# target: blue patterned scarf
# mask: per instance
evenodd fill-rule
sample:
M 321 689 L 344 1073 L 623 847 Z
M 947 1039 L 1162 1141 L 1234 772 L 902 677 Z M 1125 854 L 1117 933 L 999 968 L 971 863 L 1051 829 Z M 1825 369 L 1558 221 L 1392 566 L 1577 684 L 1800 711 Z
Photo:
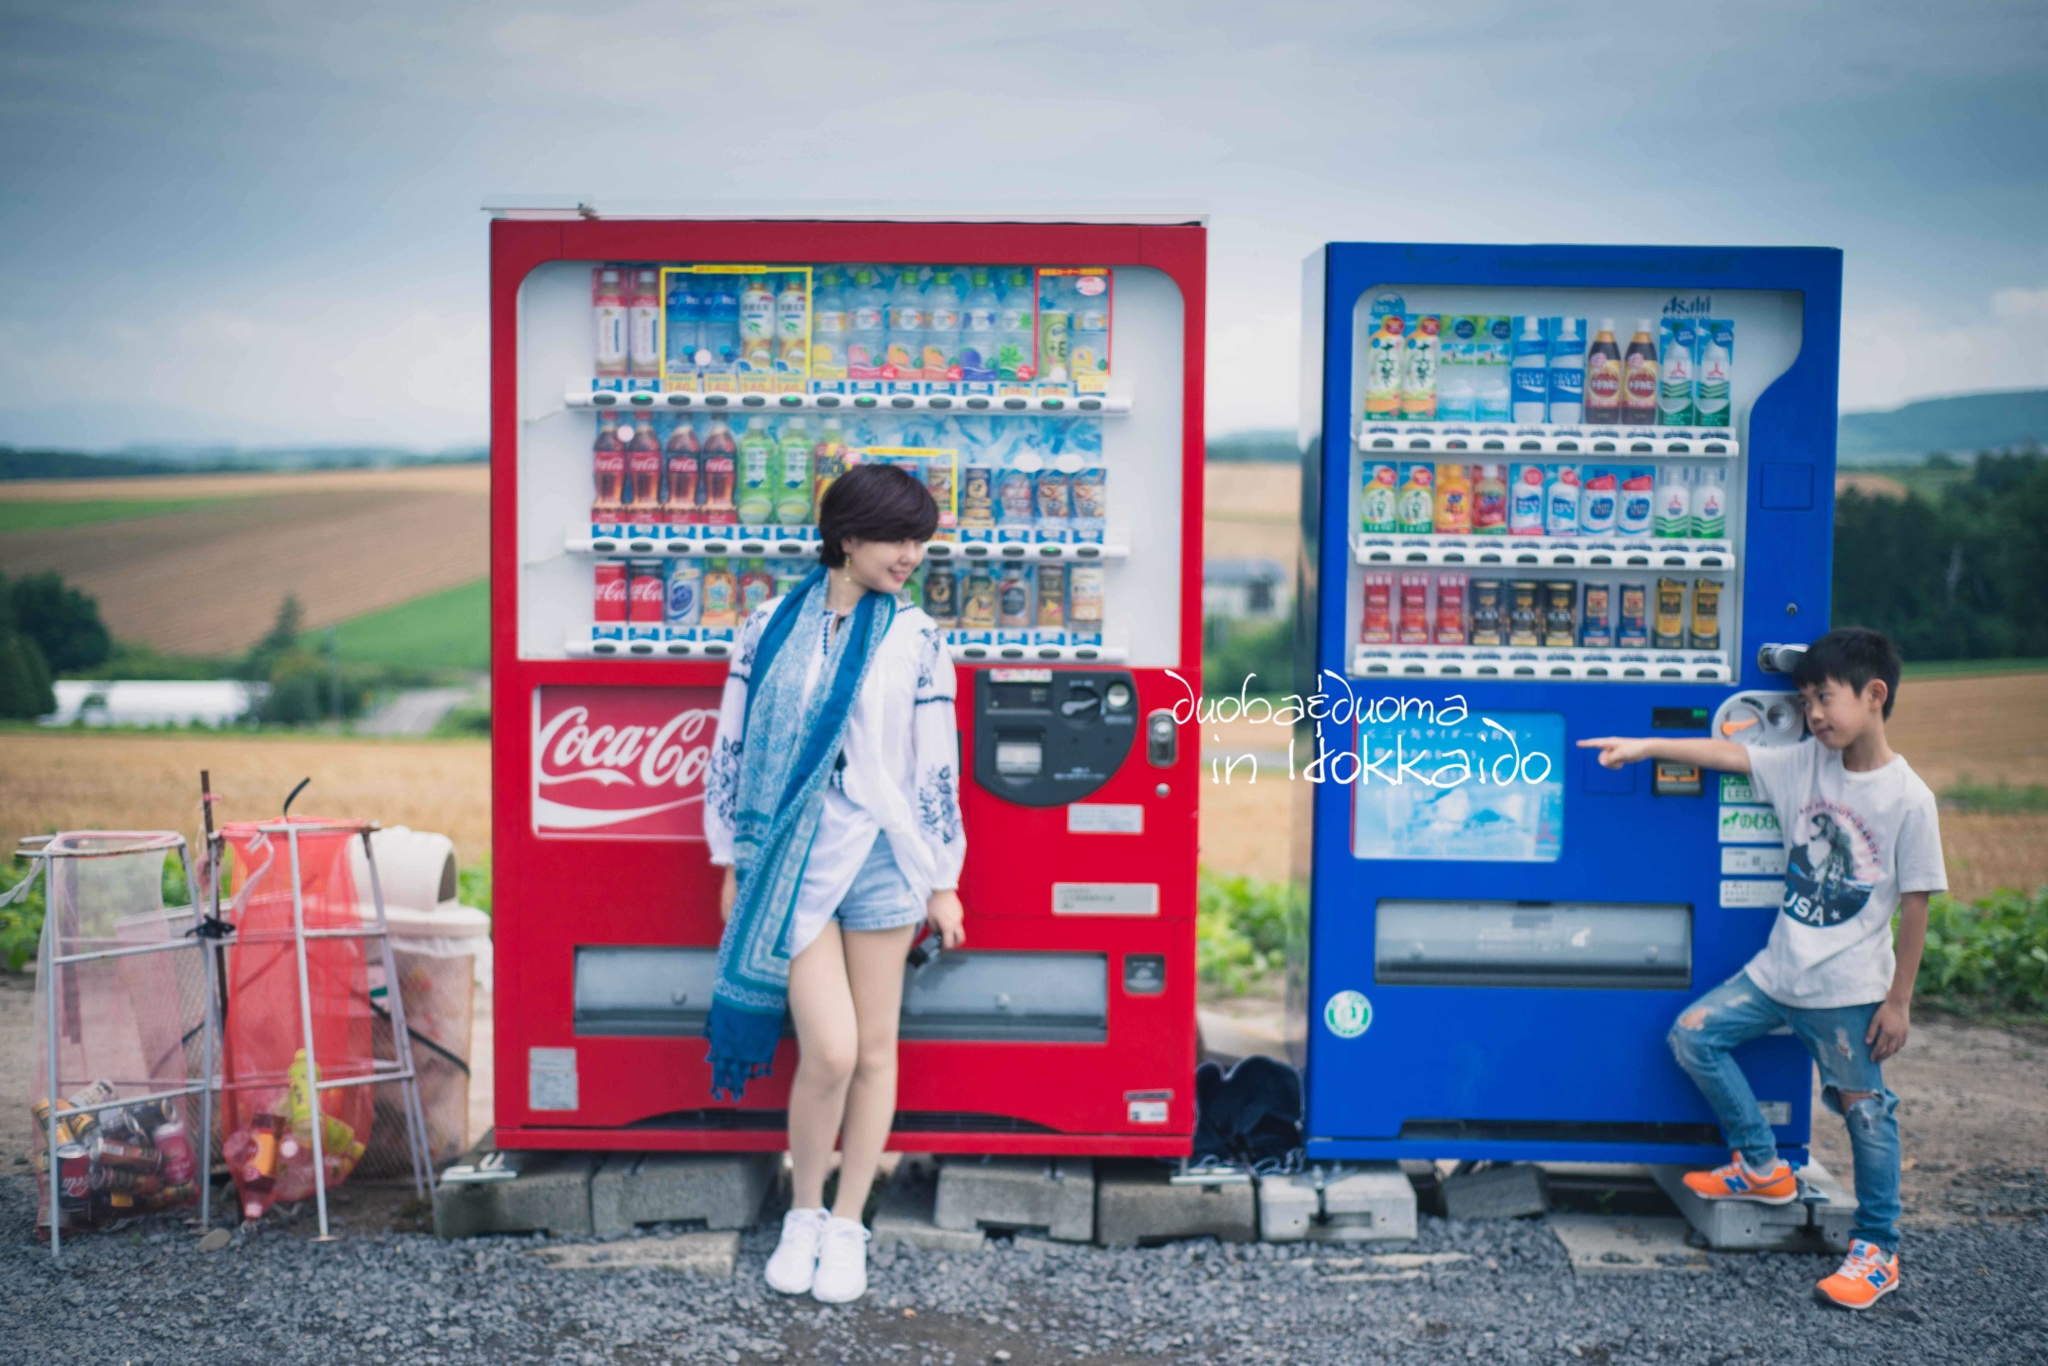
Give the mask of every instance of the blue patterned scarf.
M 746 703 L 734 823 L 737 896 L 721 942 L 712 1004 L 707 1023 L 713 1097 L 739 1098 L 748 1079 L 768 1074 L 787 1008 L 788 931 L 823 802 L 824 789 L 839 754 L 855 697 L 897 610 L 893 596 L 871 591 L 865 594 L 826 648 L 818 683 L 805 706 L 803 689 L 809 652 L 825 630 L 827 588 L 822 564 L 792 590 L 770 618 L 755 649 Z

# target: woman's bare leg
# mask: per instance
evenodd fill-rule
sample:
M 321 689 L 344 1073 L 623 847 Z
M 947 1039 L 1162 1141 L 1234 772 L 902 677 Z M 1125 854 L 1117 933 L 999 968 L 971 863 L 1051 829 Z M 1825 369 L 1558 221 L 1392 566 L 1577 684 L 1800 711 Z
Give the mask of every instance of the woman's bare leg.
M 877 1165 L 891 1129 L 896 1102 L 898 1029 L 906 955 L 916 927 L 907 926 L 892 930 L 853 932 L 843 935 L 843 957 L 857 1025 L 857 1053 L 850 1084 L 845 1093 L 840 1177 L 833 1213 L 842 1218 L 859 1220 L 871 1189 Z
M 855 998 L 849 987 L 849 975 L 839 924 L 833 920 L 791 963 L 788 998 L 799 1041 L 799 1061 L 790 1096 L 788 1134 L 793 1171 L 792 1208 L 816 1208 L 823 1205 L 823 1189 L 846 1107 L 849 1084 L 856 1069 L 858 1037 Z

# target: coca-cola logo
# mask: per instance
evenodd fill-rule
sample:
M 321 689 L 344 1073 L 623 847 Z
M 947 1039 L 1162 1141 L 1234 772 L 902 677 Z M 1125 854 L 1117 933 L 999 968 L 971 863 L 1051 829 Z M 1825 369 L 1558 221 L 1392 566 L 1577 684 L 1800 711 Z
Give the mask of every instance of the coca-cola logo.
M 607 686 L 546 686 L 536 689 L 532 759 L 534 832 L 540 837 L 702 840 L 703 780 L 716 730 L 720 689 Z

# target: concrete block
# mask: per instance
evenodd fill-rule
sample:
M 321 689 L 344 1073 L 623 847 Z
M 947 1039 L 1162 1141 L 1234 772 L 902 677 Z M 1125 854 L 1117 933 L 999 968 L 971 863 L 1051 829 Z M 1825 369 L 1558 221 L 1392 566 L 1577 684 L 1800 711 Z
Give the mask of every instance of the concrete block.
M 934 1218 L 938 1179 L 935 1161 L 927 1156 L 905 1156 L 883 1190 L 871 1229 L 873 1247 L 878 1250 L 900 1244 L 925 1250 L 950 1251 L 982 1251 L 986 1246 L 986 1235 L 978 1228 L 966 1231 L 939 1227 Z
M 959 1231 L 1040 1231 L 1059 1241 L 1087 1242 L 1094 1236 L 1096 1195 L 1095 1167 L 1088 1158 L 1019 1158 L 992 1156 L 946 1160 L 940 1164 L 934 1206 L 934 1222 L 938 1228 Z
M 1266 1241 L 1303 1241 L 1334 1243 L 1412 1239 L 1417 1235 L 1417 1201 L 1414 1189 L 1396 1162 L 1316 1167 L 1292 1176 L 1260 1177 L 1257 1182 L 1260 1237 Z
M 737 1231 L 689 1233 L 671 1237 L 631 1239 L 604 1243 L 578 1243 L 534 1249 L 528 1256 L 562 1269 L 606 1271 L 653 1267 L 730 1278 L 736 1265 L 739 1237 Z
M 666 1222 L 701 1222 L 707 1230 L 741 1229 L 751 1225 L 780 1169 L 779 1153 L 732 1153 L 698 1154 L 608 1154 L 592 1178 L 590 1192 L 592 1231 L 600 1237 L 629 1233 L 635 1226 Z
M 1671 1271 L 1700 1272 L 1709 1269 L 1707 1255 L 1687 1244 L 1688 1224 L 1684 1219 L 1580 1214 L 1552 1214 L 1548 1221 L 1554 1235 L 1566 1250 L 1576 1275 L 1640 1274 Z
M 1683 1184 L 1683 1177 L 1691 1168 L 1667 1164 L 1651 1168 L 1652 1176 L 1710 1248 L 1729 1251 L 1750 1250 L 1807 1249 L 1819 1245 L 1846 1252 L 1848 1234 L 1855 1217 L 1856 1201 L 1817 1160 L 1800 1169 L 1801 1199 L 1777 1206 L 1738 1200 L 1703 1200 Z
M 475 1155 L 476 1161 L 454 1165 L 439 1177 L 434 1198 L 435 1232 L 440 1238 L 451 1239 L 487 1234 L 543 1231 L 555 1234 L 588 1236 L 592 1231 L 590 1189 L 598 1158 L 588 1153 L 516 1151 L 494 1151 Z
M 1171 1169 L 1158 1161 L 1128 1160 L 1102 1163 L 1098 1168 L 1095 1223 L 1097 1241 L 1106 1246 L 1139 1246 L 1207 1236 L 1224 1241 L 1256 1241 L 1258 1236 L 1255 1189 L 1251 1181 L 1179 1182 L 1171 1180 Z
M 1446 1217 L 1455 1220 L 1502 1219 L 1544 1214 L 1548 1208 L 1548 1195 L 1544 1175 L 1538 1167 L 1526 1164 L 1511 1164 L 1450 1176 L 1441 1184 Z

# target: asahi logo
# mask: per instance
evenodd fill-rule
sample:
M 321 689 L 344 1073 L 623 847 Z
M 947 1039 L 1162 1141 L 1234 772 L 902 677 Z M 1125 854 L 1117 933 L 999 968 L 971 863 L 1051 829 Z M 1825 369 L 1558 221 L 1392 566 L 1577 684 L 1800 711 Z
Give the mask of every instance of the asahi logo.
M 534 831 L 539 836 L 694 840 L 702 838 L 703 780 L 716 730 L 719 690 L 707 688 L 553 686 L 536 689 L 532 761 Z
M 1712 296 L 1694 296 L 1689 299 L 1674 295 L 1663 305 L 1662 314 L 1668 317 L 1708 316 L 1712 311 Z

